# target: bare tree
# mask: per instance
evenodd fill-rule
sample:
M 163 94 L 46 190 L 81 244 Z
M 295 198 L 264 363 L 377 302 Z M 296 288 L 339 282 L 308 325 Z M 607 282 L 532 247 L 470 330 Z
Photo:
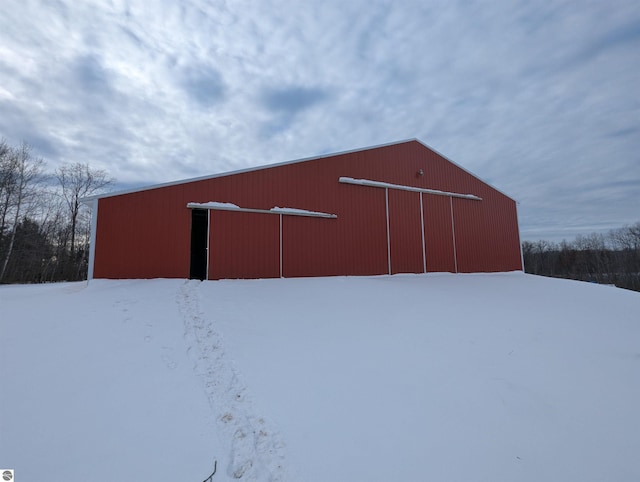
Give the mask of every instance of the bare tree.
M 640 222 L 630 226 L 626 226 L 610 231 L 609 236 L 611 238 L 615 248 L 621 250 L 631 250 L 640 251 Z
M 6 229 L 8 222 L 7 217 L 11 212 L 13 219 L 13 228 L 10 235 L 0 270 L 0 282 L 4 277 L 7 266 L 13 250 L 18 223 L 20 216 L 27 212 L 37 199 L 37 186 L 42 179 L 43 159 L 32 158 L 29 145 L 24 142 L 17 148 L 9 148 L 3 157 L 7 158 L 6 166 L 10 171 L 3 171 L 3 185 L 1 193 L 3 197 L 2 228 Z
M 17 162 L 18 158 L 15 154 L 15 150 L 10 147 L 3 139 L 0 143 L 0 236 L 4 235 L 8 222 L 7 218 L 14 202 L 14 195 L 17 183 Z
M 90 168 L 88 164 L 82 163 L 75 163 L 73 164 L 66 164 L 57 169 L 55 174 L 61 188 L 63 197 L 67 207 L 71 224 L 70 233 L 70 251 L 73 259 L 76 248 L 76 236 L 78 229 L 78 219 L 81 207 L 80 199 L 95 194 L 109 186 L 113 181 L 104 170 L 94 169 Z

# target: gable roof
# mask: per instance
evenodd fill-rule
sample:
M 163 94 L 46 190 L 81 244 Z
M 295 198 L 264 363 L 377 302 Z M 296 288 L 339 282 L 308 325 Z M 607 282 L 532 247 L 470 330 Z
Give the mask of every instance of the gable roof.
M 79 200 L 82 202 L 89 202 L 94 200 L 162 188 L 201 181 L 272 168 L 327 158 L 348 154 L 378 149 L 412 142 L 416 142 L 433 152 L 480 181 L 509 198 L 513 200 L 513 198 L 496 188 L 492 185 L 468 170 L 437 151 L 423 142 L 416 138 L 412 138 L 378 145 L 337 152 L 282 162 L 251 167 L 238 170 L 185 179 L 163 183 L 116 191 L 88 196 Z

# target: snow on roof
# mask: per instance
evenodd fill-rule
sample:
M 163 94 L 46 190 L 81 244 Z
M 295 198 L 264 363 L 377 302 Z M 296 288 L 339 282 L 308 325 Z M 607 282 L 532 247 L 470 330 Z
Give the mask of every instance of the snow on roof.
M 337 218 L 337 215 L 328 213 L 313 211 L 303 209 L 286 207 L 282 208 L 277 206 L 268 210 L 249 208 L 244 208 L 232 203 L 211 201 L 204 203 L 191 202 L 187 203 L 187 208 L 198 209 L 227 210 L 231 210 L 243 212 L 270 214 L 277 214 L 312 217 L 333 218 Z
M 233 209 L 242 209 L 237 205 L 232 203 L 224 202 L 218 202 L 213 201 L 205 203 L 188 203 L 188 208 L 202 208 Z
M 271 212 L 275 212 L 284 214 L 299 215 L 313 216 L 328 217 L 334 217 L 337 215 L 326 213 L 306 210 L 302 209 L 283 207 L 277 207 L 277 206 L 270 209 Z

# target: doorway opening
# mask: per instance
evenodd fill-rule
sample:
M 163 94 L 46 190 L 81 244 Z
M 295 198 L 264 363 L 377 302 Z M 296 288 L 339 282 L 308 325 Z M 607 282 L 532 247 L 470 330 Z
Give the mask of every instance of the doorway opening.
M 190 279 L 206 280 L 207 276 L 208 240 L 208 224 L 209 219 L 208 210 L 204 209 L 192 209 L 191 224 Z

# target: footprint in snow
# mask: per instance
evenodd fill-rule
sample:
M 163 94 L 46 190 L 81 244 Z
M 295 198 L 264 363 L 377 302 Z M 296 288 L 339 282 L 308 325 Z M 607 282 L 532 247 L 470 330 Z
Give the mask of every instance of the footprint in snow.
M 175 369 L 177 366 L 177 364 L 173 358 L 172 354 L 173 350 L 172 348 L 167 347 L 163 347 L 162 349 L 162 353 L 161 358 L 165 365 L 170 369 Z

